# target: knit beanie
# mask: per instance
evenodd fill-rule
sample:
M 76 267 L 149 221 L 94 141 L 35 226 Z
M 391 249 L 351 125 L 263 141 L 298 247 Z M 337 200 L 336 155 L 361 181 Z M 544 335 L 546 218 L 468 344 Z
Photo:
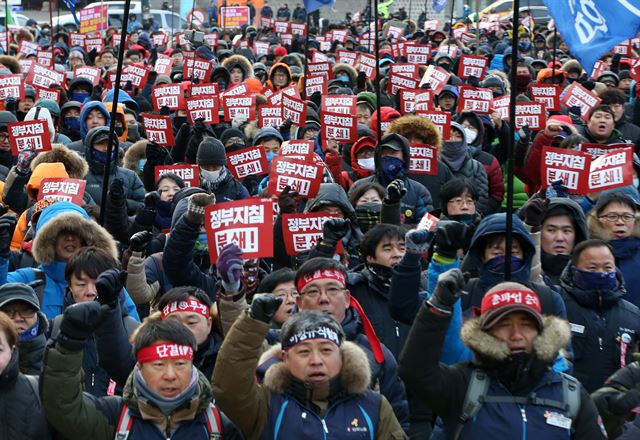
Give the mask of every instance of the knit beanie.
M 205 138 L 200 144 L 197 153 L 197 159 L 196 161 L 199 166 L 214 165 L 226 165 L 226 155 L 224 146 L 218 139 L 212 138 Z

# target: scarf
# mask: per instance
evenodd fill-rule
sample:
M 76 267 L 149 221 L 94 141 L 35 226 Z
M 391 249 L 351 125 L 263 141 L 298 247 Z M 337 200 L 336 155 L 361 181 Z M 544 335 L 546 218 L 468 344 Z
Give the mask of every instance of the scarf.
M 158 408 L 164 415 L 168 416 L 177 409 L 188 404 L 199 392 L 198 379 L 199 377 L 197 367 L 192 367 L 192 375 L 190 383 L 180 394 L 173 398 L 165 398 L 152 391 L 145 381 L 137 365 L 134 369 L 134 375 L 133 382 L 138 398 Z

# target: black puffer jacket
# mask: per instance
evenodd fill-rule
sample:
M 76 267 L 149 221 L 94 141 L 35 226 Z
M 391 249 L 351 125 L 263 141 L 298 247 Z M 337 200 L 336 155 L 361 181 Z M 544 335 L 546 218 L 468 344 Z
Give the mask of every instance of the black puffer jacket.
M 11 360 L 5 369 L 0 375 L 0 439 L 41 440 L 46 440 L 51 438 L 45 414 L 35 387 L 29 381 L 19 370 L 19 360 L 18 352 L 14 350 Z

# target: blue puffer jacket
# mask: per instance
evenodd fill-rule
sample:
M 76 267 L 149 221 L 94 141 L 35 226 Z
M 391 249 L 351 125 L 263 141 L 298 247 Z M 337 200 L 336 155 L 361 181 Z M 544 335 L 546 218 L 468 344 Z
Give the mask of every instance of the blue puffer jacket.
M 637 269 L 640 268 L 640 238 L 634 237 L 629 237 L 624 239 L 608 241 L 613 248 L 616 259 L 617 266 L 623 275 L 627 292 L 625 299 L 640 308 L 640 271 Z

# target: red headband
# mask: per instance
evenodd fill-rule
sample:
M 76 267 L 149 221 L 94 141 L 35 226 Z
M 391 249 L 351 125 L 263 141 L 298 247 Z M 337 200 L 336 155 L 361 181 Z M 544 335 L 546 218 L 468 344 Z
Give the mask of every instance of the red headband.
M 162 310 L 161 314 L 163 320 L 167 318 L 170 315 L 177 312 L 190 312 L 197 313 L 207 318 L 210 316 L 209 307 L 205 304 L 193 298 L 189 298 L 188 300 L 175 301 L 166 305 Z
M 539 298 L 534 292 L 527 290 L 506 289 L 486 294 L 483 299 L 481 305 L 481 313 L 484 314 L 491 310 L 507 306 L 521 306 L 532 310 L 538 313 L 541 313 L 541 308 Z
M 323 270 L 316 270 L 313 274 L 309 274 L 301 276 L 298 280 L 297 287 L 298 292 L 300 292 L 310 283 L 317 280 L 322 279 L 333 279 L 339 282 L 344 286 L 345 284 L 345 279 L 344 275 L 340 270 L 334 269 L 327 269 Z
M 140 364 L 157 360 L 172 359 L 185 359 L 191 361 L 193 360 L 193 348 L 187 345 L 181 345 L 173 343 L 160 343 L 142 348 L 136 353 L 137 360 Z

